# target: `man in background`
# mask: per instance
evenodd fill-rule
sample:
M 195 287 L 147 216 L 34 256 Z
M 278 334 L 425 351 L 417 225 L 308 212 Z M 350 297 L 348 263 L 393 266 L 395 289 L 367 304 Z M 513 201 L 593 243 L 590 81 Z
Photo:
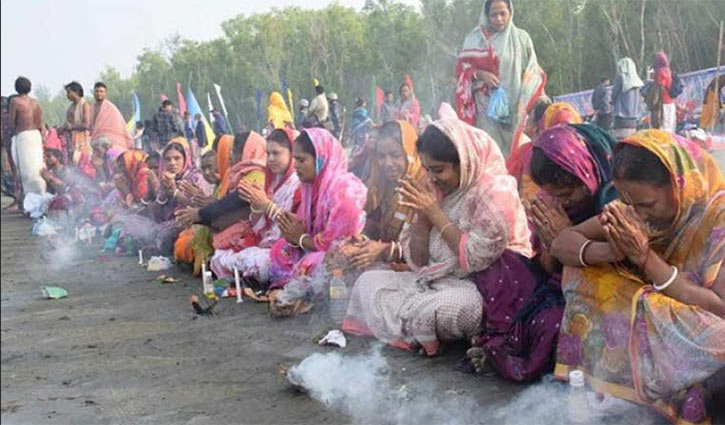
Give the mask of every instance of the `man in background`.
M 591 99 L 592 106 L 595 112 L 595 118 L 596 124 L 604 130 L 609 131 L 612 123 L 612 110 L 609 92 L 606 87 L 610 85 L 610 81 L 608 77 L 603 77 L 599 83 L 595 87 Z
M 152 128 L 158 140 L 161 150 L 165 147 L 169 140 L 178 137 L 185 137 L 185 132 L 184 125 L 180 117 L 173 109 L 173 102 L 167 99 L 162 102 L 162 103 L 159 109 L 155 114 L 152 120 Z

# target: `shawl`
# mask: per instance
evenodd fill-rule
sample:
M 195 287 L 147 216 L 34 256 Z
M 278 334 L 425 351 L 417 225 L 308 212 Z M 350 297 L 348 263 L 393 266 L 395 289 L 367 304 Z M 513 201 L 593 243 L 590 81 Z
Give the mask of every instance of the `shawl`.
M 587 124 L 563 125 L 554 127 L 541 133 L 533 143 L 533 148 L 540 149 L 544 155 L 563 169 L 579 179 L 585 186 L 595 201 L 595 213 L 601 212 L 603 206 L 615 199 L 617 194 L 612 182 L 612 154 L 616 141 L 607 133 L 598 127 Z M 573 221 L 581 221 L 573 217 Z M 589 218 L 590 214 L 584 218 Z
M 537 98 L 542 95 L 546 80 L 546 74 L 539 65 L 529 34 L 525 31 L 516 27 L 514 23 L 514 6 L 511 0 L 511 19 L 506 29 L 491 35 L 487 29 L 488 19 L 483 8 L 479 18 L 478 26 L 466 37 L 456 65 L 456 103 L 458 116 L 465 122 L 474 126 L 476 118 L 476 109 L 475 94 L 486 95 L 486 89 L 474 86 L 473 74 L 478 69 L 494 73 L 499 77 L 500 85 L 508 95 L 514 132 L 511 144 L 511 153 L 518 148 L 526 117 L 533 106 Z
M 188 141 L 182 137 L 177 137 L 169 141 L 162 153 L 162 159 L 159 165 L 159 175 L 163 175 L 166 170 L 165 162 L 163 159 L 166 152 L 174 144 L 182 147 L 184 151 L 184 164 L 181 171 L 176 174 L 176 182 L 184 181 L 197 186 L 205 196 L 210 194 L 210 187 L 208 183 L 203 177 L 202 173 L 195 167 L 192 160 L 191 151 Z
M 638 88 L 644 85 L 637 73 L 636 66 L 633 60 L 628 57 L 620 59 L 617 63 L 617 69 L 618 75 L 622 77 L 622 92 L 626 92 L 633 88 Z
M 148 190 L 147 176 L 149 171 L 145 161 L 147 155 L 144 151 L 135 149 L 130 149 L 121 154 L 121 158 L 126 178 L 135 201 L 139 202 L 147 196 Z
M 669 172 L 672 188 L 677 210 L 674 220 L 669 229 L 650 235 L 650 240 L 653 249 L 661 255 L 670 264 L 676 266 L 694 282 L 705 287 L 710 287 L 714 282 L 722 266 L 725 255 L 725 180 L 719 167 L 710 154 L 706 152 L 693 142 L 661 130 L 652 129 L 636 133 L 621 142 L 644 148 L 657 156 Z
M 381 215 L 378 225 L 378 234 L 381 240 L 388 242 L 397 240 L 404 223 L 411 221 L 413 213 L 410 209 L 399 205 L 399 195 L 395 194 L 394 190 L 397 186 L 397 182 L 393 182 L 394 186 L 390 187 L 389 183 L 382 175 L 381 163 L 375 159 L 372 163 L 369 177 L 365 183 L 368 188 L 367 200 L 364 209 L 367 215 L 379 208 Z M 417 181 L 425 177 L 425 172 L 416 145 L 418 137 L 414 128 L 406 121 L 397 121 L 400 127 L 402 147 L 406 155 L 407 165 L 406 178 Z M 389 199 L 388 204 L 382 203 Z
M 130 135 L 126 130 L 126 124 L 122 115 L 116 106 L 108 100 L 104 100 L 101 104 L 99 112 L 93 117 L 92 124 L 91 139 L 94 140 L 102 137 L 106 137 L 112 142 L 112 146 L 120 151 L 124 151 L 133 147 L 133 141 Z
M 294 121 L 282 96 L 279 92 L 272 92 L 269 97 L 268 114 L 268 122 L 272 122 L 274 129 L 281 129 L 288 125 L 293 125 Z
M 252 130 L 244 144 L 241 161 L 231 165 L 231 158 L 233 154 L 233 148 L 234 136 L 223 136 L 219 141 L 217 156 L 218 165 L 221 181 L 218 191 L 219 198 L 225 196 L 230 188 L 234 191 L 239 180 L 243 176 L 254 170 L 263 170 L 266 164 L 266 139 Z
M 316 156 L 316 177 L 312 183 L 301 182 L 301 195 L 298 215 L 307 224 L 308 232 L 312 236 L 317 251 L 326 251 L 333 242 L 343 237 L 359 234 L 363 227 L 365 219 L 363 208 L 366 198 L 366 187 L 356 176 L 348 172 L 346 155 L 342 146 L 329 131 L 319 128 L 311 128 L 304 130 L 312 141 Z
M 461 278 L 471 273 L 484 270 L 497 260 L 506 249 L 528 257 L 532 256 L 531 237 L 524 208 L 519 198 L 516 180 L 507 173 L 503 156 L 497 144 L 487 133 L 456 118 L 445 118 L 432 123 L 451 139 L 458 153 L 460 161 L 460 183 L 455 192 L 441 199 L 442 208 L 462 232 L 458 253 L 443 262 L 433 262 L 421 268 L 410 261 L 411 225 L 404 228 L 402 237 L 405 255 L 412 270 L 416 272 L 418 281 L 432 281 L 448 275 L 454 275 Z
M 81 126 L 84 121 L 84 113 L 85 107 L 87 104 L 86 99 L 81 97 L 78 102 L 70 105 L 68 109 L 67 116 L 68 121 L 73 125 L 71 131 L 76 131 L 76 128 Z

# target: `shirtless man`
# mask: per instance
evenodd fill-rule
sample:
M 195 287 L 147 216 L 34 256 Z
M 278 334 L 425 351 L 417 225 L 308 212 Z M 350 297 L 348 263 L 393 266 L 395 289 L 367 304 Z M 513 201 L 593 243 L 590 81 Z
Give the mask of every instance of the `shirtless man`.
M 40 174 L 40 172 L 44 165 L 43 160 L 43 144 L 45 136 L 45 129 L 43 125 L 41 108 L 37 101 L 28 95 L 31 90 L 31 83 L 26 77 L 18 77 L 15 82 L 15 89 L 18 94 L 11 100 L 9 108 L 9 132 L 12 137 L 12 154 L 18 175 L 18 183 L 16 202 L 11 207 L 17 209 L 18 205 L 22 205 L 24 193 L 34 193 L 41 194 L 45 192 L 46 185 Z

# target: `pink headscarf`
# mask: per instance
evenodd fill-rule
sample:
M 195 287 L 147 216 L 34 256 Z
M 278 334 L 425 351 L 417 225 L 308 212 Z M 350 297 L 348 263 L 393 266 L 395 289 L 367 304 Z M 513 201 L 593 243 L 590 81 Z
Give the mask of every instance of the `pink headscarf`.
M 338 236 L 352 236 L 360 231 L 364 222 L 363 208 L 366 198 L 367 190 L 362 182 L 347 169 L 347 159 L 342 146 L 329 131 L 319 128 L 311 128 L 302 131 L 308 135 L 315 149 L 317 175 L 312 183 L 301 183 L 301 200 L 299 210 L 300 218 L 307 224 L 309 233 L 316 236 L 315 243 L 319 251 L 325 251 Z M 332 219 L 336 209 L 345 212 L 339 219 Z M 357 231 L 350 231 L 350 226 L 357 227 Z M 321 237 L 323 233 L 330 237 Z
M 244 144 L 241 160 L 230 167 L 229 172 L 229 189 L 235 190 L 237 184 L 242 177 L 252 171 L 257 170 L 262 170 L 265 168 L 267 155 L 266 150 L 266 140 L 262 136 L 252 130 Z

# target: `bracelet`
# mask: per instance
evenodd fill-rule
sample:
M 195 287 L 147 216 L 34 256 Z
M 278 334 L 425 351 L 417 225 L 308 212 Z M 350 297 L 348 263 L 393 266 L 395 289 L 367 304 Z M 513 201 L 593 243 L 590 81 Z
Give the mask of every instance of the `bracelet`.
M 298 247 L 306 251 L 303 244 L 303 239 L 306 237 L 310 237 L 310 235 L 305 233 L 301 235 L 298 242 Z
M 167 204 L 167 203 L 169 199 L 168 198 L 163 200 L 164 201 L 160 200 L 157 196 L 156 201 L 157 203 L 161 205 L 163 205 Z
M 146 200 L 142 198 L 141 201 L 140 199 L 141 204 L 145 205 L 149 205 L 154 201 L 146 201 Z
M 264 213 L 265 211 L 264 209 L 260 210 L 255 209 L 250 203 L 250 209 L 252 213 L 259 215 Z
M 654 289 L 658 291 L 663 291 L 675 281 L 679 273 L 679 271 L 677 267 L 676 266 L 672 266 L 673 273 L 672 274 L 668 280 L 664 283 L 660 285 L 653 284 Z
M 450 226 L 452 226 L 455 224 L 451 221 L 450 221 L 441 228 L 440 233 L 441 237 L 445 236 L 444 235 L 445 230 Z
M 578 257 L 581 267 L 589 267 L 589 265 L 585 262 L 584 257 L 586 247 L 588 247 L 593 241 L 589 239 L 587 239 L 581 246 L 579 250 Z

